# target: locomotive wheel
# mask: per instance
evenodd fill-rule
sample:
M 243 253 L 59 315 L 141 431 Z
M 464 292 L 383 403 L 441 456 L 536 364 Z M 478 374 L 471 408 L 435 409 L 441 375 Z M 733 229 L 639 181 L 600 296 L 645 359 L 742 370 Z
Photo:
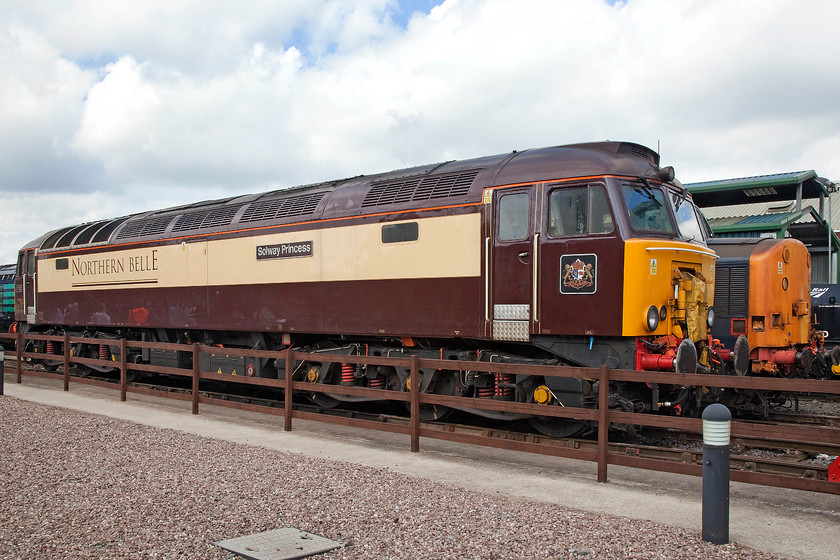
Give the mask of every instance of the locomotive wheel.
M 323 408 L 334 408 L 338 406 L 341 401 L 325 393 L 310 393 L 309 398 L 317 405 Z M 326 373 L 318 373 L 324 376 L 324 380 L 318 380 L 316 376 L 314 381 L 309 382 L 318 382 L 321 386 L 334 384 L 335 373 L 340 366 L 340 364 L 330 364 L 326 369 Z
M 552 417 L 539 416 L 527 419 L 531 426 L 544 435 L 557 438 L 567 438 L 582 435 L 590 429 L 588 422 L 576 420 Z
M 452 408 L 442 405 L 424 404 L 420 404 L 420 421 L 436 421 L 444 419 L 452 412 Z M 410 410 L 410 403 L 406 403 L 406 408 Z
M 314 403 L 323 408 L 331 409 L 336 407 L 342 402 L 338 400 L 325 393 L 311 393 L 310 398 Z
M 440 370 L 436 372 L 436 376 L 432 390 L 433 394 L 454 396 L 457 383 L 454 372 Z M 419 409 L 421 421 L 436 421 L 444 419 L 451 414 L 452 408 L 444 405 L 426 404 L 421 403 Z M 410 402 L 406 402 L 405 405 L 410 412 Z
M 312 383 L 318 383 L 324 385 L 335 384 L 334 380 L 336 371 L 340 368 L 340 364 L 331 364 L 324 368 L 317 368 L 319 371 L 311 378 L 306 379 Z M 337 407 L 342 402 L 326 393 L 310 393 L 308 396 L 312 402 L 321 407 L 329 409 Z M 313 349 L 316 351 L 321 350 L 326 350 L 338 348 L 338 345 L 330 341 L 321 341 L 314 345 Z M 323 379 L 318 378 L 323 375 Z M 306 367 L 305 371 L 310 368 Z
M 54 372 L 58 369 L 60 364 L 54 363 L 56 364 L 46 363 L 48 362 L 44 360 L 40 360 L 42 361 L 39 361 L 40 365 L 44 368 L 45 371 L 50 372 Z

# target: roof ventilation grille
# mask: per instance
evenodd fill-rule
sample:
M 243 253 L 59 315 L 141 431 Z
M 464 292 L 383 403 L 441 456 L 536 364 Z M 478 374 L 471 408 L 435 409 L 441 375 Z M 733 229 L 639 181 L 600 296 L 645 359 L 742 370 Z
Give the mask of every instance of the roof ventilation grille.
M 239 223 L 245 223 L 269 220 L 274 220 L 282 218 L 312 214 L 317 208 L 318 204 L 326 193 L 325 191 L 313 194 L 254 202 L 245 211 L 239 221 Z
M 440 175 L 386 182 L 373 184 L 361 205 L 363 207 L 378 206 L 413 201 L 427 200 L 466 195 L 479 171 L 475 170 L 457 174 Z
M 231 205 L 213 209 L 188 213 L 180 216 L 173 228 L 172 232 L 183 232 L 193 230 L 200 230 L 230 225 L 233 218 L 241 206 L 237 205 Z
M 162 234 L 174 217 L 170 215 L 162 217 L 155 217 L 137 221 L 129 222 L 122 228 L 116 238 L 118 240 Z

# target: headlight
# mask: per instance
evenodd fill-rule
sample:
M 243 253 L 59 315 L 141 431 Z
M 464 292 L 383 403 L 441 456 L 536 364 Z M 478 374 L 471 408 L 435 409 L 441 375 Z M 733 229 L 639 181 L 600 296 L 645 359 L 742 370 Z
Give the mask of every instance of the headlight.
M 714 326 L 715 318 L 715 313 L 713 307 L 709 307 L 707 311 L 707 324 L 709 328 L 710 328 Z
M 646 322 L 647 329 L 652 332 L 655 331 L 659 324 L 659 311 L 656 306 L 650 306 L 647 311 Z

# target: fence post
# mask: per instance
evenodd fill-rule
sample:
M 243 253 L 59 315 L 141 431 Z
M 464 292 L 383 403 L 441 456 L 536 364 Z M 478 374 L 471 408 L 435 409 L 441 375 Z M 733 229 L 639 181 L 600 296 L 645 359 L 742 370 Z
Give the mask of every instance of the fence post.
M 22 338 L 21 331 L 18 329 L 16 333 L 16 340 L 17 362 L 17 377 L 16 382 L 21 385 L 22 382 L 22 355 L 23 351 L 22 344 Z
M 609 369 L 607 365 L 602 365 L 599 374 L 599 399 L 598 410 L 599 414 L 598 425 L 598 444 L 597 467 L 597 482 L 606 483 L 608 479 L 607 475 L 608 459 L 608 436 L 609 424 L 608 419 L 609 397 Z
M 702 540 L 716 544 L 726 544 L 729 540 L 729 513 L 730 451 L 729 447 L 731 422 L 731 413 L 728 408 L 721 404 L 716 403 L 707 407 L 702 413 L 703 433 L 702 499 Z
M 4 395 L 4 361 L 5 359 L 4 350 L 2 346 L 0 346 L 0 395 Z
M 121 356 L 120 365 L 120 377 L 121 395 L 120 399 L 124 403 L 127 399 L 127 359 L 126 352 L 127 350 L 126 339 L 121 337 L 120 342 L 120 352 Z
M 199 412 L 199 375 L 200 370 L 199 357 L 199 343 L 194 343 L 193 348 L 193 354 L 192 361 L 193 359 L 192 393 L 192 414 L 197 415 Z
M 419 452 L 419 378 L 418 359 L 417 355 L 412 355 L 410 359 L 410 375 L 409 379 L 410 401 L 410 430 L 411 452 Z
M 286 350 L 284 384 L 284 431 L 292 431 L 292 416 L 293 382 L 292 378 L 293 374 L 293 352 L 291 346 Z
M 63 391 L 69 391 L 70 375 L 70 351 L 69 336 L 65 331 L 64 335 L 63 354 Z

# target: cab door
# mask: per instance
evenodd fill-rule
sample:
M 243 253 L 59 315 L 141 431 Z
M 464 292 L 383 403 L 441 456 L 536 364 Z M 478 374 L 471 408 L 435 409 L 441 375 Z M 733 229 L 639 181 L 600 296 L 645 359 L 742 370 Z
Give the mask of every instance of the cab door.
M 24 252 L 23 261 L 23 310 L 28 323 L 34 323 L 36 315 L 37 279 L 37 271 L 36 267 L 37 259 L 34 250 L 28 250 Z
M 492 323 L 492 338 L 497 340 L 520 341 L 530 341 L 531 324 L 536 320 L 535 295 L 537 288 L 538 246 L 536 185 L 501 189 L 494 192 L 492 242 L 491 306 L 489 312 Z

